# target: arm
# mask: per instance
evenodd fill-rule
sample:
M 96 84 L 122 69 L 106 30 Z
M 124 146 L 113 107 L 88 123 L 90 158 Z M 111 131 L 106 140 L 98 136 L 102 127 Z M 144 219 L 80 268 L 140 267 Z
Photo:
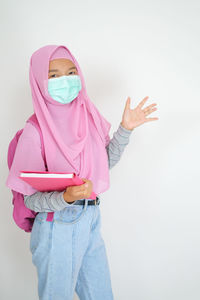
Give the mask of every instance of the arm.
M 24 203 L 26 207 L 36 212 L 46 212 L 59 211 L 69 206 L 75 202 L 66 202 L 64 199 L 63 195 L 65 191 L 66 190 L 59 192 L 60 191 L 44 192 L 39 192 L 39 191 L 31 195 L 24 195 Z
M 117 131 L 115 133 L 114 131 L 113 137 L 110 141 L 106 148 L 108 156 L 109 168 L 110 169 L 119 161 L 124 150 L 126 146 L 129 142 L 129 137 L 133 130 L 129 130 L 123 127 L 120 122 L 120 124 Z
M 75 202 L 66 202 L 63 195 L 65 190 L 64 191 L 40 192 L 39 191 L 31 195 L 24 195 L 24 203 L 26 207 L 36 212 L 46 212 L 59 211 L 69 206 Z M 129 137 L 132 131 L 125 128 L 120 124 L 118 130 L 114 133 L 112 138 L 106 148 L 108 156 L 109 168 L 111 169 L 120 159 L 125 147 L 129 142 Z

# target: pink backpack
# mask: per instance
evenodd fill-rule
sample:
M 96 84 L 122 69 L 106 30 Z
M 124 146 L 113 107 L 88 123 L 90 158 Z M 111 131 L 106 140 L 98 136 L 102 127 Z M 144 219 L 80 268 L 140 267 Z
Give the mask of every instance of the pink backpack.
M 31 210 L 26 207 L 24 203 L 24 196 L 23 194 L 13 190 L 11 190 L 13 195 L 13 198 L 12 203 L 14 207 L 13 208 L 13 218 L 16 224 L 22 229 L 26 232 L 31 232 L 34 221 L 35 218 L 38 213 Z M 23 131 L 23 127 L 22 129 L 18 130 L 14 137 L 9 144 L 7 158 L 8 168 L 10 169 L 12 164 L 15 153 L 15 152 L 19 138 Z M 46 169 L 47 171 L 47 167 L 45 155 L 43 139 L 42 133 L 36 116 L 34 113 L 26 122 L 30 122 L 33 126 L 35 126 L 38 131 L 40 135 L 42 150 L 42 154 L 45 164 Z M 54 212 L 48 212 L 46 221 L 52 221 Z

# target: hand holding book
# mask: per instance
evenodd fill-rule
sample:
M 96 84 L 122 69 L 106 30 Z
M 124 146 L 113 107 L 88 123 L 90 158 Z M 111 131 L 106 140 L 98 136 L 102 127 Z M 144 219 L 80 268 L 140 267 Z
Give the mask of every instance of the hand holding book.
M 68 186 L 65 191 L 63 195 L 65 201 L 70 203 L 80 199 L 88 199 L 92 192 L 92 181 L 85 178 L 81 178 L 85 183 L 81 185 L 77 186 Z
M 72 202 L 76 200 L 83 199 L 96 199 L 96 193 L 92 191 L 93 185 L 91 180 L 85 178 L 81 178 L 74 173 L 51 172 L 45 171 L 44 172 L 38 171 L 20 171 L 20 178 L 37 190 L 42 192 L 51 191 L 64 191 L 64 198 L 66 202 Z

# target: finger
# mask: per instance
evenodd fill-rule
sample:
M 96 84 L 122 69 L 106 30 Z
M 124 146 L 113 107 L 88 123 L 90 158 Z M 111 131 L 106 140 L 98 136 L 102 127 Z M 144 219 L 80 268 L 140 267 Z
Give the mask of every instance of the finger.
M 84 197 L 84 193 L 82 192 L 76 192 L 75 195 L 75 197 L 79 199 L 83 199 Z
M 85 182 L 88 180 L 85 178 L 80 178 Z
M 125 110 L 130 109 L 130 104 L 131 98 L 129 96 L 126 101 L 125 108 Z
M 89 180 L 85 178 L 82 178 L 82 179 L 84 182 L 85 186 L 89 186 L 88 185 Z
M 85 184 L 85 183 L 78 186 L 76 186 L 76 190 L 77 192 L 81 191 L 81 192 L 87 189 L 87 186 L 86 188 Z
M 148 99 L 149 97 L 150 96 L 146 96 L 138 105 L 139 108 L 143 108 L 142 107 Z
M 156 120 L 160 119 L 157 117 L 153 118 L 146 118 L 145 120 L 146 122 Z
M 151 113 L 152 113 L 152 112 L 157 110 L 157 108 L 152 108 L 144 111 L 145 115 L 147 115 Z
M 156 103 L 154 103 L 150 105 L 145 108 L 144 111 L 145 111 L 153 107 L 154 106 L 158 104 Z

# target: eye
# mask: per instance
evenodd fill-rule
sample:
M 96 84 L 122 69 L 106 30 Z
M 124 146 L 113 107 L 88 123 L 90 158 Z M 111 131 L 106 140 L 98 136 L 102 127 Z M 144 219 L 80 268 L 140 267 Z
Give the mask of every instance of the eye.
M 49 77 L 55 77 L 53 76 L 57 74 L 55 74 L 54 74 Z
M 76 74 L 76 72 L 75 71 L 72 71 L 68 73 L 71 74 L 73 73 Z

